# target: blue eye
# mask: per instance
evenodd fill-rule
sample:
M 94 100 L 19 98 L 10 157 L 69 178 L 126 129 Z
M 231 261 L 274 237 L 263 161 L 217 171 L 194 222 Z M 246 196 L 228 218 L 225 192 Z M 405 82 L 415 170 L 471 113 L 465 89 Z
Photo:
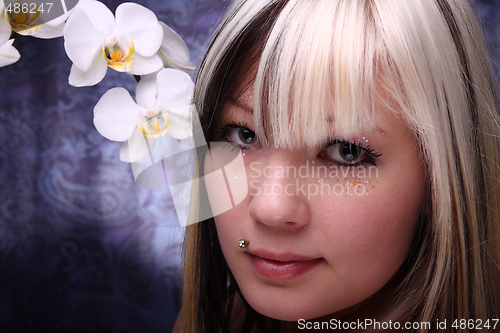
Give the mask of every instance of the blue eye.
M 356 160 L 362 156 L 363 156 L 365 152 L 360 149 L 359 147 L 354 145 L 350 143 L 342 143 L 340 144 L 340 148 L 339 150 L 341 158 L 347 161 L 351 162 Z
M 376 154 L 371 149 L 346 141 L 332 140 L 325 147 L 321 149 L 319 156 L 321 159 L 333 162 L 335 164 L 342 166 L 357 166 L 365 164 L 370 164 L 376 166 L 375 158 L 381 156 L 381 154 Z

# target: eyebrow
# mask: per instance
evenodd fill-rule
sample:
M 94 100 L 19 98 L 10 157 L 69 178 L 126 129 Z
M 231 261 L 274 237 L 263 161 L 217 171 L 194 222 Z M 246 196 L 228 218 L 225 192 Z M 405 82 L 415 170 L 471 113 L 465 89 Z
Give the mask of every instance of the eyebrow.
M 241 103 L 237 100 L 231 97 L 229 99 L 228 97 L 228 102 L 241 109 L 245 112 L 251 115 L 253 115 L 253 109 L 244 104 Z M 384 135 L 386 134 L 386 131 L 378 126 L 376 126 L 374 127 L 377 132 L 379 132 Z M 329 118 L 325 121 L 329 122 L 333 122 L 333 118 Z
M 247 113 L 248 113 L 251 115 L 253 115 L 253 108 L 248 107 L 248 106 L 241 103 L 239 101 L 232 98 L 229 98 L 228 101 L 229 102 L 235 106 L 241 109 Z

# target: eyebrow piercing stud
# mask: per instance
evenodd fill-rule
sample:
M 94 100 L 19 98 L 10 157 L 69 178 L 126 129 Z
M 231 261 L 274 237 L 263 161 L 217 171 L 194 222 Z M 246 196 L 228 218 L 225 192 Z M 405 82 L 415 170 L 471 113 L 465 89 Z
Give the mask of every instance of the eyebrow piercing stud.
M 245 248 L 249 245 L 249 241 L 248 241 L 244 239 L 240 239 L 238 243 L 239 247 L 241 248 Z

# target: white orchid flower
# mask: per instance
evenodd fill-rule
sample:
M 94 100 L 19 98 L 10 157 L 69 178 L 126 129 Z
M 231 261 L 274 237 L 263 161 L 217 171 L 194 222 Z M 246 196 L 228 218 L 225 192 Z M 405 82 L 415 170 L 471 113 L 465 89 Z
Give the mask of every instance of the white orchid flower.
M 68 56 L 73 62 L 69 78 L 69 83 L 74 86 L 86 86 L 95 85 L 103 79 L 108 67 L 118 71 L 136 75 L 144 75 L 154 73 L 163 67 L 162 61 L 157 54 L 163 38 L 163 30 L 153 12 L 146 8 L 134 3 L 124 3 L 117 7 L 116 14 L 116 19 L 108 8 L 99 1 L 88 1 L 80 4 L 78 9 L 69 17 L 64 28 L 65 49 Z
M 38 38 L 47 39 L 55 38 L 63 36 L 63 30 L 66 20 L 70 15 L 78 6 L 78 4 L 69 11 L 65 6 L 65 2 L 57 3 L 45 3 L 38 0 L 32 0 L 28 2 L 27 0 L 20 0 L 12 1 L 8 1 L 7 19 L 12 30 L 20 35 L 31 36 Z M 83 2 L 96 0 L 79 0 Z M 62 5 L 64 5 L 60 8 L 55 8 Z
M 125 141 L 120 150 L 120 159 L 125 162 L 136 162 L 149 155 L 153 150 L 157 140 L 167 134 L 174 138 L 181 140 L 192 136 L 191 119 L 192 108 L 190 104 L 193 93 L 194 85 L 187 73 L 174 69 L 163 69 L 156 74 L 144 76 L 136 87 L 136 104 L 126 89 L 120 87 L 111 89 L 102 96 L 94 109 L 94 124 L 99 133 L 110 140 L 117 141 Z
M 38 10 L 33 13 L 29 11 L 25 14 L 21 9 L 22 1 L 17 1 L 8 3 L 9 7 L 5 9 L 5 4 L 2 2 L 2 6 L 5 11 L 5 16 L 11 30 L 19 34 L 24 35 L 33 35 L 37 34 L 40 30 L 41 21 L 39 17 L 40 12 Z M 19 4 L 19 7 L 14 7 L 13 4 Z
M 163 30 L 163 40 L 158 54 L 162 60 L 165 67 L 177 69 L 181 70 L 189 74 L 193 74 L 197 67 L 189 60 L 190 56 L 189 50 L 186 44 L 178 34 L 164 23 L 163 22 L 159 22 Z
M 3 1 L 0 4 L 0 67 L 6 66 L 14 63 L 19 60 L 20 56 L 19 52 L 12 45 L 14 41 L 13 39 L 9 39 L 11 34 L 11 30 L 7 18 L 5 14 L 5 9 Z

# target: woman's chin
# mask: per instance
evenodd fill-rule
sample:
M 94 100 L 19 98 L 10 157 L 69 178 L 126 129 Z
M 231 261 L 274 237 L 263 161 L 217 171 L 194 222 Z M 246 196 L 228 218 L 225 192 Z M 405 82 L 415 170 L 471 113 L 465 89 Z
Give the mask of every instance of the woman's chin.
M 296 322 L 301 319 L 308 320 L 320 317 L 328 316 L 332 312 L 325 312 L 324 309 L 317 309 L 311 306 L 307 306 L 300 302 L 293 304 L 282 304 L 286 302 L 278 304 L 275 302 L 268 302 L 264 301 L 250 302 L 249 300 L 249 305 L 256 311 L 261 314 L 267 317 L 279 320 L 284 321 Z
M 308 300 L 303 297 L 294 300 L 289 297 L 285 299 L 279 299 L 278 295 L 273 295 L 267 298 L 263 295 L 258 295 L 254 293 L 245 298 L 249 305 L 257 312 L 267 317 L 283 321 L 294 322 L 301 320 L 329 321 L 331 319 L 344 319 L 348 318 L 353 319 L 373 317 L 383 305 L 378 302 L 374 301 L 378 297 L 385 299 L 390 291 L 388 291 L 394 284 L 390 283 L 381 290 L 369 297 L 353 305 L 343 304 L 341 299 L 334 305 L 322 304 L 318 301 Z
M 317 316 L 308 316 L 304 314 L 304 309 L 290 309 L 286 307 L 282 307 L 281 309 L 270 309 L 266 307 L 263 309 L 259 309 L 256 307 L 252 306 L 252 308 L 261 314 L 267 317 L 283 321 L 295 322 L 301 319 L 307 320 L 315 318 Z

